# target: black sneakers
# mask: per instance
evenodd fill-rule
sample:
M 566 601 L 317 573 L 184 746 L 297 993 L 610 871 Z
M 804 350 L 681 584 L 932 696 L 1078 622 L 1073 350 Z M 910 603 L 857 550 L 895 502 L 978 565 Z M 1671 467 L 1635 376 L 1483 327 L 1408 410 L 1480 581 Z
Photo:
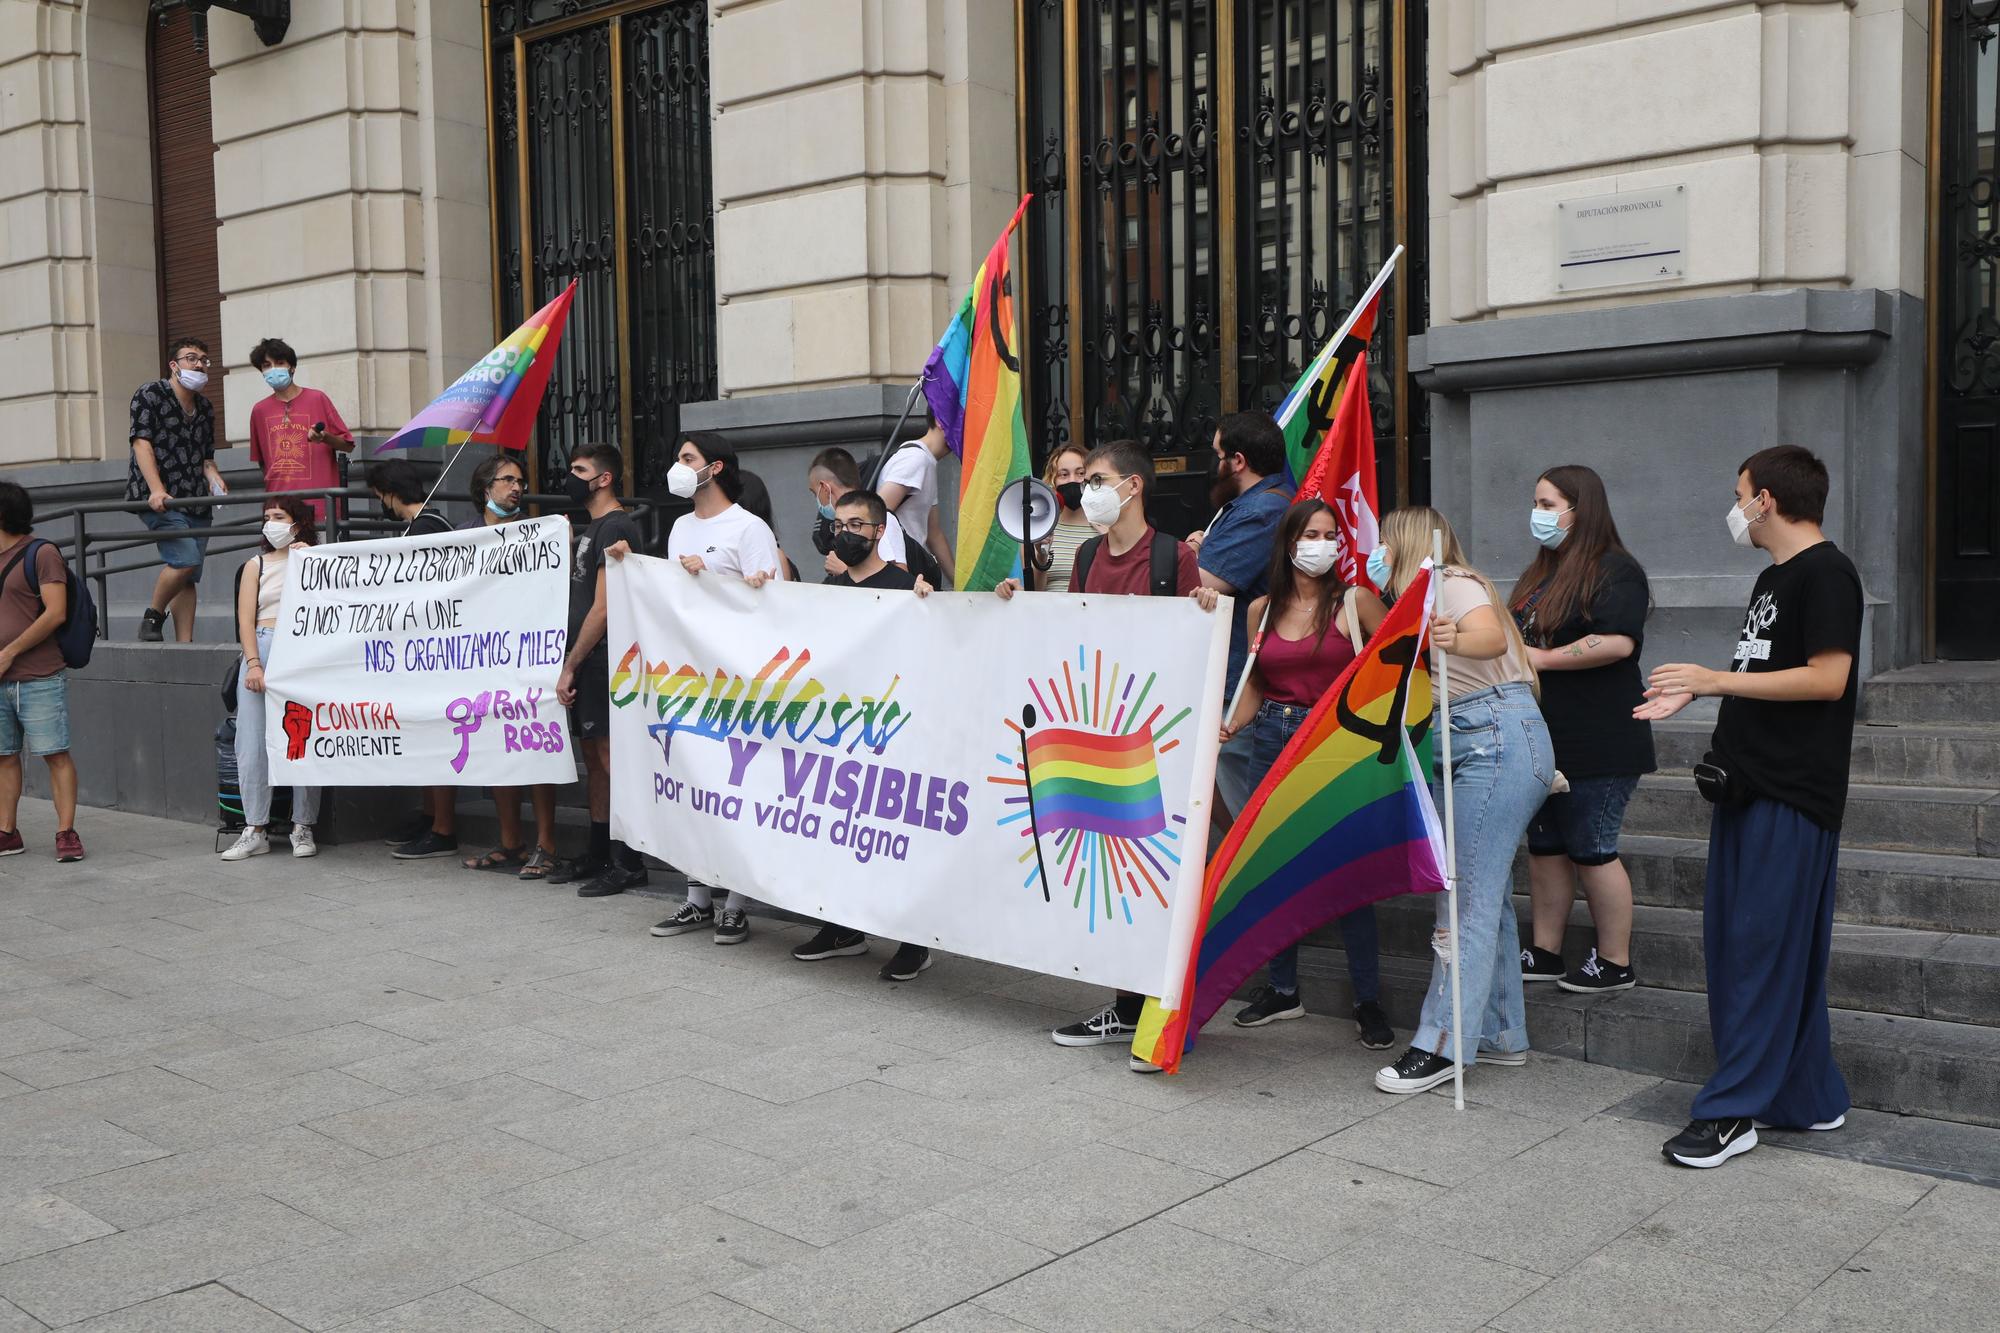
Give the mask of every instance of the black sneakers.
M 1286 994 L 1267 984 L 1234 1018 L 1235 1025 L 1248 1028 L 1262 1026 L 1275 1021 L 1297 1019 L 1306 1014 L 1298 993 Z
M 905 982 L 913 980 L 922 972 L 931 966 L 930 950 L 924 946 L 905 943 L 900 945 L 896 953 L 878 972 L 882 980 L 890 982 Z
M 1129 1023 L 1121 1018 L 1115 1005 L 1109 1005 L 1096 1014 L 1053 1030 L 1050 1037 L 1056 1044 L 1068 1047 L 1081 1047 L 1130 1041 L 1136 1032 L 1136 1023 Z
M 713 907 L 698 907 L 691 903 L 684 903 L 674 915 L 649 928 L 653 937 L 670 937 L 713 927 L 715 923 L 715 913 Z
M 1374 1081 L 1378 1089 L 1393 1094 L 1409 1094 L 1423 1092 L 1451 1080 L 1454 1066 L 1449 1059 L 1411 1047 L 1394 1065 L 1378 1070 Z
M 1558 979 L 1558 984 L 1564 991 L 1585 994 L 1632 989 L 1636 984 L 1635 974 L 1628 965 L 1615 964 L 1601 958 L 1593 947 L 1583 964 L 1577 969 Z
M 1529 947 L 1521 951 L 1522 977 L 1523 983 L 1546 982 L 1561 982 L 1566 974 L 1566 967 L 1560 955 L 1537 947 Z
M 1778 1125 L 1761 1120 L 1753 1120 L 1753 1127 L 1759 1130 L 1776 1129 L 1786 1132 L 1829 1132 L 1842 1128 L 1846 1120 L 1846 1114 L 1842 1113 L 1830 1120 L 1813 1123 L 1801 1126 L 1786 1126 Z
M 1754 1123 L 1749 1117 L 1717 1120 L 1692 1120 L 1684 1130 L 1662 1146 L 1662 1152 L 1669 1160 L 1686 1167 L 1712 1168 L 1757 1146 L 1758 1138 Z
M 406 820 L 393 831 L 384 837 L 383 845 L 393 848 L 398 848 L 421 837 L 424 833 L 430 830 L 432 823 L 429 815 L 415 815 Z
M 1374 1050 L 1384 1050 L 1392 1047 L 1395 1040 L 1394 1032 L 1381 1006 L 1376 1001 L 1367 1001 L 1355 1006 L 1353 1013 L 1360 1042 L 1364 1047 Z
M 632 888 L 640 887 L 648 883 L 648 873 L 643 866 L 623 867 L 612 864 L 595 876 L 579 885 L 576 891 L 578 897 L 591 898 L 619 895 Z
M 867 936 L 862 932 L 838 925 L 828 925 L 819 930 L 812 939 L 795 947 L 791 952 L 794 959 L 801 961 L 818 961 L 841 956 L 858 956 L 868 952 Z
M 150 607 L 144 611 L 138 634 L 138 642 L 162 642 L 164 638 L 164 628 L 166 620 L 165 612 Z
M 744 942 L 750 935 L 746 911 L 725 909 L 720 914 L 715 927 L 714 943 L 718 945 L 732 945 Z
M 562 859 L 546 878 L 548 884 L 557 885 L 593 880 L 608 868 L 608 861 L 594 860 L 586 856 Z
M 427 829 L 423 834 L 398 848 L 392 854 L 393 859 L 406 860 L 432 859 L 456 854 L 458 847 L 458 842 L 455 836 L 440 835 L 433 829 Z

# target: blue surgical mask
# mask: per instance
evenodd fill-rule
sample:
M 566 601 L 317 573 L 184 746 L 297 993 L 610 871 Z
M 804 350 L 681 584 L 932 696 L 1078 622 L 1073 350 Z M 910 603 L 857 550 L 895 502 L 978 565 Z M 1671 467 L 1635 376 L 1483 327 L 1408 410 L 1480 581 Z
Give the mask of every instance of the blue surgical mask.
M 1387 590 L 1391 581 L 1392 569 L 1389 550 L 1386 545 L 1378 545 L 1371 553 L 1367 561 L 1367 572 L 1370 580 L 1378 590 Z
M 292 371 L 282 366 L 273 366 L 263 371 L 263 377 L 268 386 L 275 391 L 281 391 L 289 387 L 292 382 Z
M 1572 510 L 1551 511 L 1538 508 L 1531 511 L 1530 524 L 1531 534 L 1542 547 L 1552 550 L 1559 547 L 1567 537 L 1569 531 L 1559 523 L 1562 516 Z
M 511 518 L 521 511 L 518 505 L 511 508 L 503 507 L 490 498 L 485 501 L 485 509 L 498 518 Z
M 831 521 L 835 518 L 834 508 L 830 505 L 825 503 L 818 503 L 817 508 L 818 515 L 821 519 Z

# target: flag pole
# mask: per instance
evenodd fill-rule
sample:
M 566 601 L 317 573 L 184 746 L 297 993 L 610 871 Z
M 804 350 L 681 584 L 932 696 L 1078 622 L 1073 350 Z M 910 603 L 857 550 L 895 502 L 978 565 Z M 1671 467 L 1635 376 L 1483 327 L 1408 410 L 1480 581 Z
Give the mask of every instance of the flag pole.
M 1448 966 L 1451 990 L 1452 1030 L 1454 1046 L 1453 1073 L 1455 1109 L 1464 1110 L 1463 1079 L 1464 1068 L 1457 868 L 1453 796 L 1448 654 L 1432 645 L 1436 669 L 1437 711 L 1441 719 L 1438 729 L 1444 799 L 1445 881 L 1449 917 Z M 1443 577 L 1442 531 L 1433 529 L 1432 575 L 1434 583 Z

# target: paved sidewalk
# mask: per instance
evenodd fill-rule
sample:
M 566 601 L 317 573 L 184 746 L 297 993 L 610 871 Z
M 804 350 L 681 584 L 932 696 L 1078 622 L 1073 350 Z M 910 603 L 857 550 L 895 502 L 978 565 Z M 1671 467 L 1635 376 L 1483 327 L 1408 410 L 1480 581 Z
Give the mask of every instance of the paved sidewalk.
M 1044 1029 L 1100 998 L 1093 988 L 948 956 L 910 985 L 880 983 L 875 955 L 805 966 L 785 956 L 804 931 L 760 923 L 747 946 L 647 936 L 663 904 L 633 897 L 594 901 L 441 862 L 399 865 L 374 845 L 222 865 L 204 829 L 95 811 L 81 821 L 91 860 L 55 867 L 48 807 L 27 803 L 29 855 L 0 862 L 0 1330 L 528 1330 L 1195 1329 L 1807 1330 L 1992 1327 L 2000 1304 L 2000 1191 L 1767 1146 L 1713 1173 L 1668 1168 L 1659 1124 L 1623 1117 L 1658 1081 L 1555 1058 L 1472 1074 L 1463 1115 L 1441 1094 L 1396 1099 L 1375 1092 L 1350 1024 L 1317 1017 L 1249 1033 L 1213 1025 L 1181 1077 L 1135 1076 L 1120 1049 L 1057 1049 Z

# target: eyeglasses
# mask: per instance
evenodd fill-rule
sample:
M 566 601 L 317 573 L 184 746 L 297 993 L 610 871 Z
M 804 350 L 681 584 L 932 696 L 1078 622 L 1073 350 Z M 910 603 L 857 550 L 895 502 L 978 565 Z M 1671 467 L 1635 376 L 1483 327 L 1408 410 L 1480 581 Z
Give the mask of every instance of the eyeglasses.
M 191 354 L 183 354 L 176 358 L 177 362 L 184 364 L 192 368 L 207 368 L 212 364 L 210 358 L 206 355 L 195 353 Z
M 850 519 L 843 521 L 837 521 L 836 526 L 838 530 L 865 536 L 872 530 L 885 526 L 861 519 Z
M 1086 479 L 1085 484 L 1090 490 L 1096 490 L 1108 486 L 1114 488 L 1122 483 L 1126 478 L 1115 474 L 1109 476 L 1101 474 L 1093 474 Z

